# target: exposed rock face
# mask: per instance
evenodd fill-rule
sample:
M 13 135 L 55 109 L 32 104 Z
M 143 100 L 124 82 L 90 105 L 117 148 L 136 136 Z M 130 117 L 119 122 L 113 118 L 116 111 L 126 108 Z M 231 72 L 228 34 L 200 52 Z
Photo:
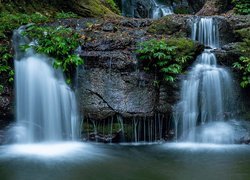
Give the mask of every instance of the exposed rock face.
M 174 100 L 164 87 L 158 88 L 153 84 L 157 77 L 154 73 L 145 73 L 137 59 L 135 53 L 136 43 L 149 38 L 151 35 L 147 33 L 146 28 L 152 23 L 151 20 L 125 19 L 118 22 L 103 22 L 94 32 L 88 32 L 84 35 L 94 38 L 90 42 L 86 42 L 82 47 L 83 51 L 81 55 L 85 58 L 85 66 L 78 71 L 79 77 L 78 82 L 79 88 L 80 108 L 84 115 L 96 119 L 104 119 L 115 114 L 120 114 L 124 117 L 139 116 L 152 116 L 157 112 L 164 113 L 172 111 L 170 103 Z M 111 28 L 103 28 L 107 26 L 107 23 L 109 27 L 116 27 L 116 33 Z
M 206 2 L 202 8 L 196 15 L 203 16 L 208 16 L 217 15 L 222 13 L 226 10 L 229 3 L 229 1 L 227 0 L 206 0 Z
M 9 87 L 6 86 L 3 91 L 4 92 L 0 93 L 0 128 L 3 127 L 4 127 L 9 124 L 9 123 L 13 121 L 14 110 L 13 105 L 14 101 L 14 97 L 13 90 Z

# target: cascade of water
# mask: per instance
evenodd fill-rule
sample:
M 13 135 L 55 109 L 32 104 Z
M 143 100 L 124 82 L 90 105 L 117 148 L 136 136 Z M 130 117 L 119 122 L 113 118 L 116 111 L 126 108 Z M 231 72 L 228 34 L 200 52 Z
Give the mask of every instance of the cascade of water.
M 65 82 L 61 70 L 56 70 L 52 67 L 51 60 L 47 57 L 37 54 L 30 48 L 26 53 L 21 53 L 19 46 L 28 42 L 21 34 L 25 27 L 22 27 L 14 32 L 13 40 L 16 54 L 15 63 L 15 73 L 16 95 L 16 116 L 18 125 L 22 127 L 23 131 L 21 137 L 18 137 L 18 142 L 23 143 L 31 143 L 45 141 L 61 141 L 66 139 L 70 140 L 78 138 L 78 115 L 75 95 L 74 93 Z
M 215 19 L 210 17 L 206 17 L 202 18 L 198 18 L 192 19 L 192 33 L 191 38 L 200 42 L 206 46 L 208 46 L 212 48 L 216 48 L 219 47 L 219 34 L 218 27 L 217 23 Z
M 152 18 L 154 19 L 158 19 L 158 18 L 172 14 L 173 14 L 173 12 L 172 7 L 170 7 L 163 5 L 159 4 L 154 0 L 152 0 L 153 8 Z
M 181 99 L 179 103 L 175 106 L 174 115 L 175 125 L 177 129 L 177 123 L 179 123 L 180 130 L 183 137 L 188 137 L 188 141 L 197 141 L 195 127 L 199 124 L 203 124 L 208 122 L 217 121 L 223 121 L 225 118 L 225 112 L 230 112 L 230 106 L 232 106 L 233 100 L 230 96 L 232 96 L 232 86 L 231 84 L 232 80 L 228 72 L 223 68 L 217 66 L 217 61 L 215 55 L 207 48 L 197 59 L 195 64 L 189 73 L 186 79 L 183 80 L 182 84 L 181 95 Z M 216 22 L 211 18 L 203 18 L 197 19 L 193 22 L 192 31 L 192 38 L 201 42 L 208 46 L 213 47 L 218 47 L 218 28 Z M 214 138 L 210 138 L 211 141 Z M 218 141 L 214 142 L 218 144 Z

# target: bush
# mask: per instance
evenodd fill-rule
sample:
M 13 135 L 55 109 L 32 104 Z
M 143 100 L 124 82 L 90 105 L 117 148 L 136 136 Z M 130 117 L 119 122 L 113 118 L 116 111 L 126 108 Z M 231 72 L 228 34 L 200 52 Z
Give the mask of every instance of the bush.
M 62 69 L 66 74 L 69 79 L 70 76 L 72 71 L 79 65 L 83 64 L 83 59 L 79 57 L 79 56 L 75 54 L 75 51 L 80 44 L 80 35 L 72 30 L 71 28 L 58 27 L 38 26 L 35 25 L 28 27 L 26 31 L 24 33 L 25 36 L 27 36 L 37 43 L 23 46 L 24 50 L 30 47 L 34 48 L 38 54 L 39 53 L 40 53 L 48 55 L 50 57 L 54 58 L 54 62 L 53 64 L 55 68 L 62 68 Z
M 250 85 L 250 57 L 247 57 L 241 56 L 238 62 L 235 62 L 233 65 L 233 67 L 241 71 L 242 73 L 242 79 L 240 85 L 244 88 Z
M 30 23 L 43 23 L 51 21 L 60 18 L 70 18 L 78 16 L 73 13 L 58 12 L 53 15 L 44 15 L 40 13 L 27 14 L 21 13 L 17 13 L 1 12 L 0 15 L 0 25 L 1 23 L 0 30 L 0 72 L 1 82 L 0 86 L 3 87 L 2 83 L 3 84 L 6 84 L 7 82 L 4 82 L 4 79 L 7 79 L 8 82 L 13 82 L 14 69 L 13 71 L 13 59 L 11 43 L 10 38 L 11 40 L 12 33 L 14 29 L 16 29 L 22 25 L 24 25 Z M 72 55 L 72 58 L 67 60 L 70 61 L 73 57 L 73 59 L 77 59 Z
M 140 48 L 136 51 L 139 55 L 139 59 L 141 59 L 146 70 L 153 70 L 158 72 L 163 80 L 167 82 L 174 82 L 176 75 L 182 73 L 184 69 L 188 64 L 188 61 L 192 60 L 194 57 L 196 49 L 195 47 L 195 43 L 190 40 L 183 38 L 174 38 L 167 41 L 163 39 L 159 40 L 154 39 L 140 43 L 139 46 Z
M 249 86 L 250 84 L 250 28 L 245 28 L 241 29 L 236 31 L 236 32 L 239 36 L 242 41 L 242 42 L 239 43 L 236 50 L 241 54 L 241 56 L 233 65 L 234 68 L 238 70 L 239 70 L 242 79 L 240 85 L 244 88 Z
M 245 15 L 250 14 L 250 5 L 249 0 L 232 0 L 232 1 L 235 6 L 234 8 L 237 14 L 240 14 Z

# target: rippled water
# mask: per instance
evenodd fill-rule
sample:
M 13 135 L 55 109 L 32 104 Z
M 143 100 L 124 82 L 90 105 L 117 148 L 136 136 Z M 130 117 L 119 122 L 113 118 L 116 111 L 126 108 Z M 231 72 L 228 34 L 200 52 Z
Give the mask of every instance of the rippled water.
M 46 144 L 2 146 L 0 148 L 0 174 L 1 180 L 48 180 L 52 179 L 55 180 L 76 180 L 81 179 L 92 180 L 115 180 L 119 179 L 130 180 L 136 180 L 185 179 L 218 179 L 222 180 L 233 179 L 250 179 L 250 146 L 242 145 L 224 145 L 202 144 L 179 143 L 177 144 L 156 144 L 152 145 L 134 144 L 127 144 L 119 145 L 105 144 L 71 143 L 63 143 L 65 144 L 50 145 Z

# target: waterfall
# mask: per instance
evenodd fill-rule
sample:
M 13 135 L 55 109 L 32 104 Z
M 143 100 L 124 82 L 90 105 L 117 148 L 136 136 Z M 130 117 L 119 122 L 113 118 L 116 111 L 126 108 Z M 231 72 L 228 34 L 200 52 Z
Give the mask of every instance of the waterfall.
M 215 19 L 210 17 L 206 17 L 200 18 L 199 17 L 192 20 L 192 33 L 191 38 L 198 41 L 206 46 L 208 46 L 212 48 L 218 48 L 219 46 L 219 34 L 218 27 L 217 23 Z
M 163 5 L 159 4 L 154 0 L 152 0 L 153 8 L 152 18 L 154 19 L 158 19 L 158 18 L 172 14 L 173 14 L 173 12 L 172 7 L 170 7 Z
M 16 100 L 16 113 L 17 125 L 13 128 L 17 130 L 14 131 L 16 138 L 19 143 L 27 143 L 69 140 L 75 140 L 78 136 L 78 116 L 76 98 L 74 93 L 65 82 L 62 71 L 60 69 L 56 70 L 52 67 L 51 59 L 43 55 L 37 54 L 31 49 L 24 53 L 20 51 L 19 46 L 27 43 L 27 39 L 20 34 L 26 29 L 22 27 L 14 32 L 13 40 L 16 54 L 15 59 L 15 78 Z
M 157 3 L 156 0 L 148 0 L 146 1 L 140 1 L 144 3 L 143 4 L 142 6 L 139 5 L 141 7 L 143 7 L 145 12 L 147 12 L 145 16 L 142 18 L 149 18 L 158 19 L 158 18 L 172 14 L 173 14 L 173 9 L 171 6 L 167 6 L 162 4 Z M 122 14 L 123 16 L 134 17 L 138 17 L 138 5 L 137 2 L 134 0 L 121 0 L 121 8 Z
M 182 83 L 181 94 L 181 101 L 175 106 L 174 113 L 176 132 L 180 132 L 180 136 L 189 141 L 198 141 L 207 142 L 207 141 L 216 143 L 223 142 L 230 142 L 223 137 L 219 142 L 217 138 L 210 138 L 206 137 L 202 138 L 196 136 L 208 135 L 211 136 L 211 133 L 197 133 L 195 128 L 199 125 L 203 126 L 208 123 L 225 120 L 225 114 L 229 112 L 233 102 L 232 93 L 232 80 L 228 72 L 223 68 L 218 66 L 215 55 L 211 51 L 211 49 L 206 49 L 197 59 L 194 65 Z M 207 17 L 205 18 L 195 19 L 192 24 L 192 38 L 207 46 L 214 48 L 219 46 L 218 29 L 216 21 L 212 18 Z M 211 132 L 212 132 L 211 127 L 209 127 Z M 222 133 L 223 136 L 226 133 Z M 177 131 L 178 126 L 179 130 Z

